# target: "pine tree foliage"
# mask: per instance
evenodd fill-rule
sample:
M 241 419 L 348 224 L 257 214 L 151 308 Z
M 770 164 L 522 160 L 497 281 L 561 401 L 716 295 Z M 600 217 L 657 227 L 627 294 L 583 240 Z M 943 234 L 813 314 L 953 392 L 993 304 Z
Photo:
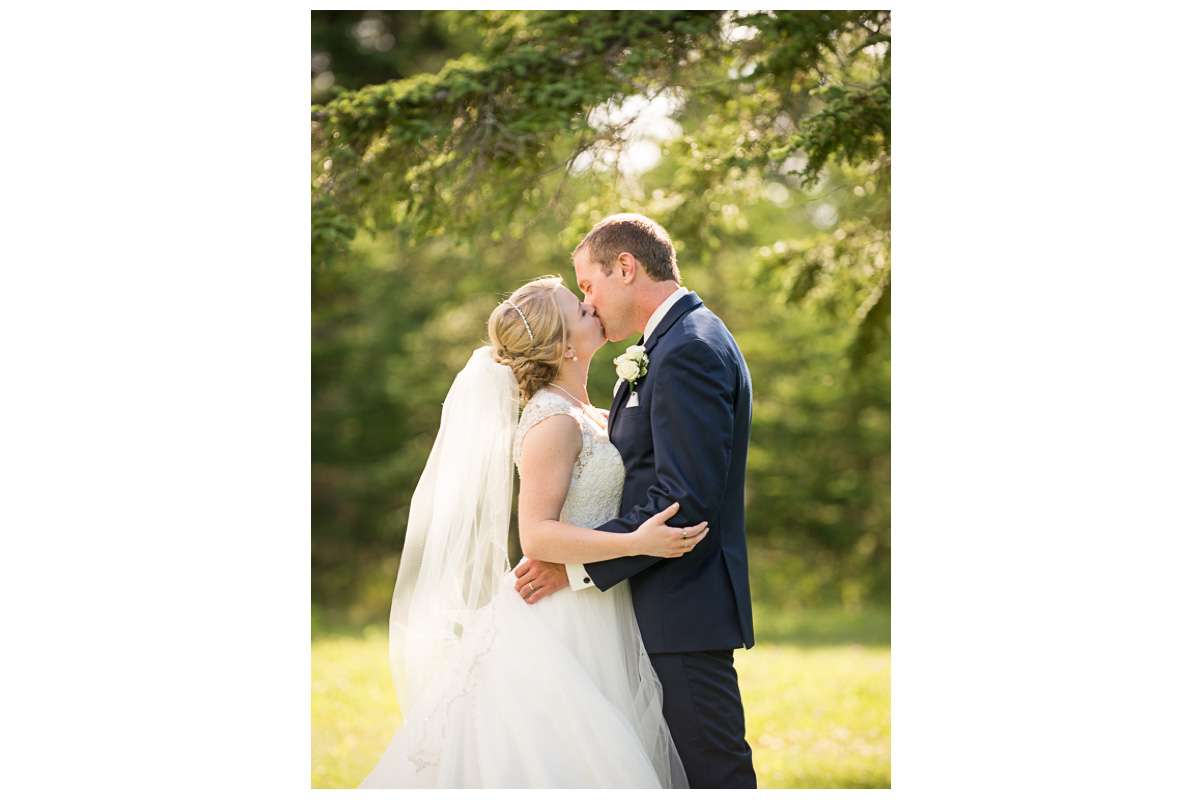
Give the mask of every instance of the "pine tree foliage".
M 744 15 L 715 11 L 448 12 L 458 25 L 474 24 L 486 33 L 481 51 L 447 63 L 441 71 L 345 92 L 326 105 L 312 107 L 314 255 L 320 258 L 331 248 L 344 247 L 359 225 L 378 231 L 399 228 L 416 240 L 430 235 L 470 235 L 482 222 L 493 227 L 534 217 L 555 201 L 556 189 L 584 153 L 597 158 L 603 149 L 621 146 L 632 119 L 599 122 L 594 111 L 635 96 L 654 97 L 668 93 L 704 106 L 718 103 L 721 131 L 734 133 L 709 142 L 694 169 L 727 177 L 732 169 L 793 173 L 812 186 L 830 161 L 887 170 L 890 139 L 890 41 L 888 12 L 782 11 Z M 805 162 L 799 169 L 787 169 L 796 154 Z

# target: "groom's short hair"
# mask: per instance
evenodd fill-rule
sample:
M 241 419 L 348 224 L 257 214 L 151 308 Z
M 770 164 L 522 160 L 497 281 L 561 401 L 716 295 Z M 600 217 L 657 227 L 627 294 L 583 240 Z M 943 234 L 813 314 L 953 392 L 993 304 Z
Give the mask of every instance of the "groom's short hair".
M 598 263 L 606 276 L 610 275 L 619 255 L 627 251 L 638 260 L 651 280 L 658 282 L 670 280 L 682 283 L 677 265 L 675 249 L 669 235 L 661 225 L 643 215 L 630 213 L 620 213 L 601 220 L 575 249 L 573 255 L 585 250 L 592 260 Z

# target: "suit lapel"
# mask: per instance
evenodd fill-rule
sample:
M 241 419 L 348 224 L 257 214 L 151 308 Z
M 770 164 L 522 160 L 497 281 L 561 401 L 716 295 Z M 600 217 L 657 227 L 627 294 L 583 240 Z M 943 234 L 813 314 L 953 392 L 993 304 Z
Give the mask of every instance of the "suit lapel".
M 610 438 L 615 427 L 616 421 L 630 393 L 630 386 L 628 381 L 620 380 L 617 389 L 610 412 L 609 423 L 609 430 Z M 643 339 L 639 338 L 637 344 L 643 344 Z
M 688 313 L 703 304 L 696 292 L 689 292 L 676 302 L 654 329 L 649 339 L 645 344 L 647 358 L 655 346 L 673 325 Z M 654 363 L 651 361 L 651 369 Z
M 668 330 L 680 319 L 688 313 L 703 304 L 696 292 L 690 292 L 675 303 L 660 322 L 655 327 L 648 341 L 643 338 L 638 341 L 638 345 L 645 344 L 647 359 L 652 349 Z M 613 436 L 617 422 L 631 393 L 629 382 L 622 380 L 615 395 L 609 419 L 609 430 L 610 440 Z M 649 369 L 654 370 L 654 363 L 651 359 Z

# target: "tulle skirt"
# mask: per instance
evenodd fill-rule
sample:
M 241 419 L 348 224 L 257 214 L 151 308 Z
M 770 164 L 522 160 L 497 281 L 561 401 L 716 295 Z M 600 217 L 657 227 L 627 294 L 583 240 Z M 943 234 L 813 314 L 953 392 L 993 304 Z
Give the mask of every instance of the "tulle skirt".
M 515 579 L 511 571 L 504 577 L 502 593 L 484 608 L 447 664 L 417 700 L 381 758 L 360 788 L 686 788 L 686 778 L 662 715 L 662 690 L 641 642 L 627 584 L 622 583 L 608 591 L 564 589 L 530 606 L 512 589 Z

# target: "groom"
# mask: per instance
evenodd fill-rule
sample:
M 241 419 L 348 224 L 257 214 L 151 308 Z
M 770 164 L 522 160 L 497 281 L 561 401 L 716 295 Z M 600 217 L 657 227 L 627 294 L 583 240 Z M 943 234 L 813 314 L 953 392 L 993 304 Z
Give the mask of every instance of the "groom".
M 641 636 L 664 689 L 664 714 L 692 788 L 756 788 L 732 650 L 753 645 L 745 528 L 744 486 L 751 415 L 751 385 L 749 371 L 730 332 L 694 293 L 682 288 L 672 241 L 662 226 L 639 214 L 618 214 L 600 221 L 574 251 L 576 277 L 587 302 L 592 303 L 610 341 L 620 341 L 641 330 L 648 364 L 646 374 L 632 383 L 623 379 L 618 385 L 609 420 L 609 437 L 623 456 L 626 472 L 620 516 L 597 529 L 626 534 L 677 500 L 681 507 L 669 524 L 682 527 L 708 520 L 709 533 L 688 555 L 671 559 L 637 556 L 568 567 L 531 560 L 517 568 L 517 589 L 532 603 L 570 584 L 573 590 L 603 591 L 628 578 Z

